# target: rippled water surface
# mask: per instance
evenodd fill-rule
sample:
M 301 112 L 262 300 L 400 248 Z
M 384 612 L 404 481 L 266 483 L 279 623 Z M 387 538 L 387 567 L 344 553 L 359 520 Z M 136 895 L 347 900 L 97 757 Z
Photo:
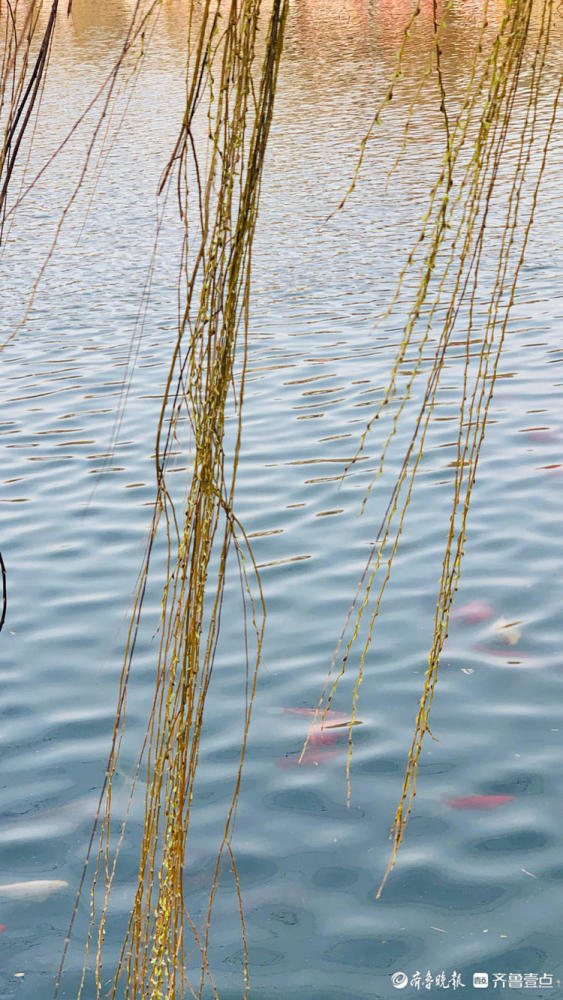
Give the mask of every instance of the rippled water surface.
M 338 730 L 312 747 L 301 768 L 296 762 L 337 641 L 409 437 L 409 417 L 398 427 L 387 465 L 362 516 L 361 501 L 380 459 L 382 428 L 368 437 L 363 458 L 344 481 L 340 477 L 386 384 L 401 330 L 400 314 L 374 328 L 392 293 L 442 155 L 435 94 L 423 90 L 405 157 L 386 186 L 385 177 L 399 149 L 411 82 L 371 143 L 356 192 L 343 211 L 326 220 L 348 187 L 356 151 L 389 73 L 409 5 L 365 0 L 296 0 L 292 11 L 268 158 L 258 230 L 237 510 L 261 567 L 267 614 L 265 642 L 234 839 L 246 918 L 252 998 L 294 1000 L 364 1000 L 395 995 L 390 974 L 459 974 L 468 991 L 474 972 L 551 976 L 553 988 L 528 980 L 528 995 L 556 996 L 563 976 L 562 619 L 563 348 L 561 132 L 556 133 L 507 337 L 472 502 L 461 582 L 432 710 L 432 733 L 424 744 L 415 806 L 395 871 L 376 901 L 426 667 L 451 493 L 458 372 L 454 346 L 435 423 L 364 672 L 352 762 L 352 800 L 346 808 L 346 730 Z M 72 206 L 28 317 L 2 355 L 2 550 L 9 575 L 9 612 L 2 638 L 0 702 L 0 998 L 49 998 L 84 859 L 110 742 L 127 620 L 151 512 L 155 425 L 176 323 L 176 276 L 180 236 L 172 203 L 164 217 L 143 336 L 134 338 L 155 234 L 156 187 L 182 113 L 183 5 L 164 3 L 148 57 L 115 111 L 105 155 Z M 221 827 L 236 773 L 244 705 L 240 586 L 233 562 L 204 735 L 186 871 L 186 894 L 195 922 L 203 920 L 215 855 L 209 845 Z M 57 37 L 35 154 L 38 164 L 57 145 L 103 78 L 127 23 L 127 5 L 82 3 Z M 1 262 L 1 332 L 14 330 L 80 170 L 87 131 L 86 122 L 11 220 Z M 148 620 L 135 659 L 126 747 L 116 785 L 116 809 L 125 798 L 152 697 L 159 580 L 147 594 Z M 217 901 L 210 958 L 221 1000 L 241 998 L 243 956 L 233 879 L 226 869 Z M 446 62 L 453 93 L 464 81 L 480 7 L 459 3 L 446 34 Z M 108 942 L 108 980 L 135 879 L 142 803 L 134 806 L 116 900 L 115 939 Z M 62 996 L 73 997 L 79 977 L 89 900 L 83 896 Z M 10 893 L 1 886 L 30 880 L 60 880 L 51 895 Z M 357 663 L 351 662 L 332 708 L 348 717 Z M 494 629 L 499 619 L 519 623 L 515 632 Z

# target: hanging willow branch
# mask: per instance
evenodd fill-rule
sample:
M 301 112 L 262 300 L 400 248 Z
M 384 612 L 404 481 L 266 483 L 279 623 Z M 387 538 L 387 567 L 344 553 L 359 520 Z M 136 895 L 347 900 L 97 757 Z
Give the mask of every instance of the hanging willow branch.
M 56 224 L 50 245 L 32 285 L 23 315 L 0 345 L 0 351 L 10 343 L 25 324 L 40 283 L 57 244 L 61 232 L 70 211 L 85 182 L 95 150 L 101 158 L 106 147 L 120 81 L 128 59 L 138 46 L 137 67 L 143 55 L 143 44 L 151 21 L 155 21 L 162 0 L 134 0 L 130 21 L 117 58 L 96 92 L 60 143 L 40 166 L 35 175 L 29 181 L 22 170 L 20 190 L 8 205 L 9 184 L 21 154 L 22 139 L 30 124 L 33 109 L 38 114 L 57 22 L 58 0 L 53 2 L 33 70 L 26 86 L 32 49 L 39 31 L 44 0 L 0 0 L 0 28 L 5 36 L 0 69 L 0 112 L 7 114 L 0 154 L 0 246 L 2 241 L 5 223 L 19 212 L 23 203 L 94 109 L 98 108 L 98 115 L 90 136 L 86 139 L 83 161 L 70 194 Z M 66 16 L 72 16 L 72 0 L 68 1 Z M 23 9 L 24 19 L 17 13 Z
M 80 889 L 92 860 L 94 866 L 87 954 L 77 1000 L 85 989 L 89 950 L 93 950 L 96 997 L 122 995 L 128 1000 L 172 1000 L 218 994 L 208 956 L 212 913 L 222 860 L 227 857 L 232 870 L 244 951 L 244 997 L 248 996 L 248 968 L 243 908 L 231 838 L 262 644 L 265 608 L 251 548 L 235 513 L 234 497 L 240 447 L 253 238 L 289 0 L 269 0 L 269 22 L 261 37 L 262 0 L 194 0 L 188 4 L 188 65 L 185 108 L 178 138 L 159 187 L 164 196 L 175 187 L 184 231 L 179 279 L 180 319 L 163 396 L 155 447 L 155 496 L 151 527 L 128 633 L 108 766 Z M 393 850 L 379 893 L 394 865 L 415 797 L 418 762 L 429 716 L 466 538 L 467 518 L 493 391 L 563 85 L 559 84 L 548 123 L 539 128 L 540 89 L 549 57 L 554 0 L 505 0 L 500 24 L 490 31 L 486 1 L 465 92 L 451 107 L 440 41 L 453 0 L 432 1 L 432 53 L 424 78 L 434 77 L 444 144 L 441 172 L 432 188 L 418 237 L 406 259 L 390 309 L 398 302 L 405 278 L 418 268 L 419 277 L 383 398 L 364 431 L 352 467 L 385 408 L 395 406 L 391 429 L 383 442 L 376 478 L 380 475 L 399 420 L 416 386 L 421 388 L 415 427 L 337 646 L 318 711 L 324 720 L 367 616 L 367 636 L 360 651 L 350 722 L 347 780 L 349 798 L 353 727 L 367 656 L 421 462 L 453 336 L 464 345 L 452 494 L 427 669 L 392 834 Z M 248 626 L 254 631 L 256 654 L 242 676 L 246 699 L 240 759 L 217 853 L 206 913 L 197 927 L 184 897 L 183 877 L 203 722 L 219 637 L 229 555 L 238 562 Z M 124 735 L 128 687 L 155 550 L 165 548 L 167 558 L 155 675 L 155 691 L 134 781 L 145 767 L 147 786 L 136 892 L 108 995 L 103 980 L 104 942 L 127 816 L 117 823 L 112 808 L 113 785 Z M 0 8 L 6 24 L 0 79 L 1 108 L 7 110 L 0 155 L 0 237 L 6 214 L 8 189 L 45 77 L 59 4 L 54 0 L 35 58 L 30 57 L 42 3 L 8 2 Z M 125 60 L 159 2 L 137 2 L 119 60 L 85 113 L 100 99 L 103 109 L 63 220 L 79 189 Z M 422 8 L 417 0 L 406 24 L 394 74 L 367 131 L 343 207 L 356 186 L 368 143 L 401 82 L 403 63 Z M 485 322 L 475 320 L 492 212 L 502 215 L 502 233 Z M 187 456 L 189 472 L 185 493 L 179 502 L 171 476 L 174 448 Z M 500 187 L 509 139 L 517 160 L 507 193 Z M 233 409 L 239 419 L 230 454 L 225 439 L 225 421 Z M 402 394 L 398 391 L 408 350 L 418 346 Z M 408 146 L 411 104 L 401 151 Z M 68 940 L 55 987 L 58 995 Z M 25 10 L 22 29 L 16 12 Z M 431 338 L 441 318 L 436 344 Z M 235 359 L 242 373 L 235 379 Z
M 103 943 L 124 825 L 113 847 L 112 790 L 123 737 L 128 685 L 155 544 L 166 544 L 167 570 L 163 595 L 155 693 L 137 773 L 145 760 L 147 789 L 137 890 L 109 997 L 115 997 L 121 983 L 126 997 L 177 1000 L 187 993 L 200 998 L 206 986 L 218 997 L 207 955 L 212 911 L 223 855 L 230 861 L 238 901 L 245 957 L 245 930 L 236 864 L 230 842 L 261 649 L 265 611 L 257 571 L 243 528 L 238 524 L 233 503 L 240 444 L 252 247 L 257 217 L 263 165 L 268 138 L 287 13 L 287 0 L 273 0 L 261 67 L 257 69 L 261 0 L 226 5 L 207 1 L 201 10 L 190 4 L 187 98 L 182 127 L 160 189 L 167 190 L 175 177 L 184 234 L 180 280 L 183 308 L 162 402 L 155 449 L 156 493 L 151 530 L 129 630 L 107 776 L 96 821 L 99 843 L 91 900 L 92 917 L 86 951 L 94 939 L 96 997 L 102 996 Z M 228 557 L 231 549 L 239 564 L 246 607 L 255 635 L 256 655 L 253 669 L 248 664 L 240 682 L 247 687 L 240 761 L 219 847 L 204 923 L 198 929 L 190 916 L 184 896 L 183 877 L 202 726 L 219 634 Z M 188 449 L 186 421 L 193 441 L 187 494 L 179 505 L 169 480 L 172 446 Z M 230 395 L 239 418 L 232 458 L 224 452 L 225 419 Z M 199 981 L 190 981 L 186 971 L 191 948 L 198 955 Z M 259 600 L 253 599 L 246 565 L 252 568 Z M 242 361 L 242 374 L 235 385 L 234 360 Z M 248 968 L 244 960 L 244 997 L 248 991 Z M 100 880 L 104 904 L 98 909 L 97 891 Z M 86 963 L 78 996 L 83 992 Z M 206 139 L 201 150 L 201 128 Z
M 384 407 L 397 397 L 397 377 L 416 332 L 421 331 L 416 356 L 402 396 L 398 400 L 391 430 L 383 444 L 377 476 L 381 474 L 389 445 L 415 381 L 425 372 L 426 382 L 412 435 L 373 546 L 342 631 L 313 724 L 325 717 L 358 637 L 363 616 L 371 602 L 367 632 L 360 654 L 350 721 L 347 784 L 349 801 L 353 727 L 356 721 L 357 701 L 377 618 L 403 528 L 431 422 L 447 354 L 454 331 L 465 345 L 458 422 L 457 450 L 451 507 L 436 605 L 432 643 L 399 805 L 392 830 L 393 851 L 378 892 L 378 898 L 394 865 L 414 801 L 419 758 L 425 734 L 430 733 L 429 714 L 437 678 L 440 655 L 447 635 L 450 611 L 460 574 L 469 507 L 497 372 L 561 96 L 562 82 L 556 91 L 548 121 L 539 135 L 538 108 L 542 81 L 548 61 L 554 8 L 552 0 L 542 0 L 536 30 L 532 27 L 533 0 L 505 0 L 503 15 L 481 70 L 478 61 L 487 22 L 486 9 L 470 77 L 459 111 L 454 115 L 447 110 L 447 96 L 441 67 L 437 3 L 433 1 L 435 68 L 444 127 L 445 150 L 441 172 L 433 188 L 419 238 L 407 258 L 392 305 L 396 303 L 405 275 L 418 262 L 422 272 L 384 396 L 363 434 L 353 465 Z M 478 326 L 474 315 L 481 284 L 481 265 L 492 209 L 504 217 L 493 288 L 484 325 Z M 507 195 L 500 189 L 501 168 L 505 162 L 509 138 L 511 154 L 517 150 L 517 162 Z M 445 313 L 430 366 L 422 365 L 439 310 Z M 365 149 L 379 116 L 380 110 L 365 138 L 349 195 L 353 189 Z M 332 677 L 346 633 L 350 632 L 336 675 Z M 526 181 L 532 189 L 528 203 L 522 198 Z M 382 580 L 371 598 L 376 578 Z M 527 59 L 527 78 L 522 79 Z M 451 246 L 444 252 L 446 237 Z
M 8 190 L 24 137 L 29 126 L 33 112 L 39 103 L 52 44 L 58 9 L 58 0 L 53 0 L 47 21 L 31 71 L 29 69 L 32 58 L 32 50 L 39 32 L 40 17 L 43 6 L 42 0 L 33 0 L 29 3 L 22 3 L 17 0 L 6 0 L 0 7 L 0 28 L 3 38 L 0 72 L 0 112 L 4 118 L 0 150 L 0 245 L 2 241 Z

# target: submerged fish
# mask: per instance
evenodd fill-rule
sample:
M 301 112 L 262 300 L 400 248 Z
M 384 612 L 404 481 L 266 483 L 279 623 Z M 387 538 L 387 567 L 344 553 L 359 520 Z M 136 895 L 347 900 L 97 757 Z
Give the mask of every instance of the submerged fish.
M 302 716 L 312 720 L 317 714 L 318 720 L 309 728 L 307 748 L 300 761 L 301 754 L 294 754 L 280 759 L 276 762 L 279 767 L 288 768 L 296 766 L 300 763 L 303 766 L 316 766 L 341 752 L 346 741 L 340 737 L 346 737 L 350 725 L 356 726 L 361 724 L 360 720 L 351 720 L 348 714 L 331 710 L 327 712 L 323 721 L 321 712 L 316 709 L 285 707 L 284 713 Z M 340 749 L 328 750 L 323 748 L 334 746 L 337 741 L 341 743 Z
M 61 880 L 35 880 L 10 883 L 0 885 L 0 896 L 18 899 L 25 899 L 30 898 L 39 900 L 47 898 L 49 895 L 62 889 L 68 887 L 68 882 Z
M 531 439 L 540 443 L 554 443 L 560 440 L 558 433 L 551 427 L 547 426 L 543 426 L 539 427 L 522 428 L 519 433 L 526 433 Z
M 318 715 L 318 721 L 313 724 L 309 732 L 308 747 L 312 749 L 319 747 L 333 745 L 338 739 L 340 730 L 345 731 L 351 724 L 355 726 L 361 724 L 359 720 L 352 722 L 346 713 L 329 710 L 323 720 L 321 711 Z M 301 708 L 284 708 L 284 712 L 288 714 L 295 714 L 313 719 L 317 713 L 317 709 Z
M 446 804 L 453 808 L 466 809 L 474 809 L 485 810 L 497 808 L 514 800 L 515 796 L 506 794 L 500 794 L 496 795 L 474 795 L 465 797 L 450 799 L 445 799 Z
M 311 767 L 319 766 L 323 762 L 340 754 L 340 749 L 329 750 L 325 749 L 308 748 L 305 752 L 300 764 L 300 753 L 277 759 L 275 764 L 282 769 L 290 769 L 298 766 Z
M 306 717 L 313 717 L 318 713 L 320 719 L 322 713 L 322 709 L 298 707 L 284 707 L 283 711 L 287 714 L 293 714 Z M 327 710 L 326 717 L 325 726 L 338 725 L 343 724 L 343 720 L 348 720 L 348 714 L 332 710 Z
M 503 649 L 486 647 L 476 643 L 472 648 L 476 651 L 485 655 L 497 657 L 505 660 L 508 664 L 513 665 L 530 662 L 533 659 L 527 654 L 505 648 Z
M 476 599 L 453 611 L 452 616 L 452 621 L 458 621 L 464 624 L 475 624 L 482 621 L 486 621 L 493 617 L 494 611 L 490 605 L 480 599 Z

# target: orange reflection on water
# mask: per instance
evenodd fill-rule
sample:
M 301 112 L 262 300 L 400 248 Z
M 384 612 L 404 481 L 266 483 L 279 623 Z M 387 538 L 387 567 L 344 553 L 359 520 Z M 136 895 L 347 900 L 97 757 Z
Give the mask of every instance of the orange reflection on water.
M 405 31 L 410 30 L 406 46 L 406 57 L 417 63 L 423 51 L 429 55 L 437 23 L 443 40 L 446 60 L 450 52 L 466 64 L 472 56 L 479 29 L 486 19 L 489 32 L 499 25 L 506 5 L 506 0 L 438 0 L 435 7 L 434 0 L 294 0 L 291 9 L 291 16 L 300 48 L 307 48 L 309 56 L 332 62 L 362 51 L 394 58 L 405 39 Z M 539 13 L 544 0 L 538 0 L 536 7 Z

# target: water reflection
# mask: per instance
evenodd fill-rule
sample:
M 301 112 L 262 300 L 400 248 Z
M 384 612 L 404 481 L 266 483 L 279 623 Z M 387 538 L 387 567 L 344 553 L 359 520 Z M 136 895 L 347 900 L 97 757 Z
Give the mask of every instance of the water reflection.
M 327 73 L 357 92 L 359 83 L 370 74 L 378 82 L 383 73 L 387 82 L 396 68 L 396 53 L 405 40 L 405 32 L 409 29 L 409 37 L 404 49 L 402 69 L 407 79 L 419 79 L 433 67 L 432 51 L 434 36 L 434 6 L 432 0 L 421 0 L 418 6 L 414 0 L 295 0 L 289 27 L 288 44 L 289 56 L 297 62 L 299 70 L 306 73 L 309 85 L 315 90 L 324 90 Z M 492 0 L 487 4 L 459 0 L 438 5 L 437 15 L 440 28 L 441 50 L 448 87 L 464 84 L 467 72 L 474 58 L 476 37 L 485 16 L 488 22 L 488 38 L 501 22 L 504 6 L 503 0 Z M 434 83 L 431 88 L 432 100 L 437 101 Z M 375 104 L 376 93 L 371 96 Z
M 561 518 L 561 249 L 552 219 L 561 216 L 561 184 L 553 170 L 507 352 L 502 393 L 495 397 L 470 525 L 459 610 L 436 696 L 433 741 L 421 763 L 416 812 L 400 865 L 384 899 L 374 903 L 426 663 L 425 626 L 431 618 L 451 465 L 452 413 L 442 415 L 411 521 L 367 668 L 360 704 L 375 720 L 354 742 L 352 810 L 345 807 L 346 734 L 330 748 L 315 748 L 304 770 L 295 766 L 305 726 L 289 733 L 280 705 L 315 706 L 378 517 L 357 517 L 360 499 L 381 451 L 381 431 L 370 438 L 368 458 L 345 484 L 340 479 L 375 400 L 379 399 L 400 332 L 390 325 L 373 331 L 373 318 L 388 297 L 421 203 L 408 204 L 437 148 L 435 84 L 422 91 L 417 144 L 401 182 L 386 195 L 375 177 L 401 132 L 391 124 L 406 108 L 398 98 L 384 138 L 374 137 L 374 160 L 347 212 L 323 228 L 328 209 L 346 188 L 351 158 L 389 73 L 412 4 L 363 0 L 294 0 L 277 109 L 257 249 L 245 421 L 237 506 L 261 567 L 269 614 L 263 664 L 237 825 L 239 874 L 249 917 L 251 976 L 258 995 L 272 996 L 270 964 L 275 962 L 279 993 L 287 998 L 388 996 L 388 973 L 398 961 L 433 966 L 440 934 L 440 965 L 482 967 L 483 957 L 513 969 L 560 966 L 560 948 L 548 929 L 561 921 L 561 871 L 557 832 L 561 824 L 561 539 L 553 527 Z M 176 311 L 174 288 L 178 233 L 167 229 L 135 382 L 114 450 L 114 416 L 144 273 L 138 254 L 153 238 L 154 191 L 182 109 L 186 0 L 167 1 L 158 7 L 157 33 L 127 121 L 92 212 L 96 225 L 81 237 L 75 255 L 55 259 L 32 324 L 5 357 L 10 411 L 3 425 L 3 506 L 11 595 L 1 675 L 2 884 L 57 879 L 77 886 L 111 731 L 125 616 L 139 564 L 154 476 L 151 458 L 161 388 Z M 228 770 L 236 760 L 241 737 L 233 692 L 239 683 L 238 605 L 227 596 L 193 831 L 194 866 L 185 873 L 191 903 L 200 917 L 213 867 L 208 840 L 222 822 Z M 63 23 L 52 65 L 49 129 L 68 127 L 69 67 L 93 88 L 103 59 L 121 43 L 133 3 L 75 1 L 73 19 Z M 70 891 L 24 910 L 19 899 L 3 899 L 1 948 L 6 975 L 26 969 L 20 995 L 28 1000 L 48 994 L 72 902 Z M 484 4 L 459 1 L 448 16 L 443 42 L 450 87 L 465 74 Z M 221 998 L 240 997 L 240 941 L 227 878 L 216 963 Z M 133 744 L 142 732 L 153 683 L 153 633 L 159 626 L 160 592 L 147 600 L 153 618 L 141 645 L 129 722 Z M 424 4 L 408 50 L 404 94 L 425 70 L 432 31 L 431 3 Z M 489 620 L 526 620 L 525 654 L 485 638 Z M 506 809 L 457 812 L 446 800 L 513 796 Z M 83 150 L 77 147 L 68 175 L 46 194 L 58 209 L 62 187 L 79 167 Z M 21 245 L 34 246 L 37 218 L 22 216 Z M 529 937 L 529 886 L 536 892 L 537 941 Z M 26 275 L 27 256 L 19 253 L 4 286 Z M 124 855 L 134 880 L 137 829 Z M 336 709 L 348 712 L 350 688 Z
M 88 0 L 72 0 L 71 14 L 69 18 L 75 43 L 86 46 L 96 35 L 112 33 L 116 38 L 124 39 L 132 17 L 138 4 L 135 0 L 97 0 L 96 4 Z M 142 2 L 140 6 L 146 6 L 146 1 Z M 63 16 L 62 21 L 66 12 L 63 9 Z

